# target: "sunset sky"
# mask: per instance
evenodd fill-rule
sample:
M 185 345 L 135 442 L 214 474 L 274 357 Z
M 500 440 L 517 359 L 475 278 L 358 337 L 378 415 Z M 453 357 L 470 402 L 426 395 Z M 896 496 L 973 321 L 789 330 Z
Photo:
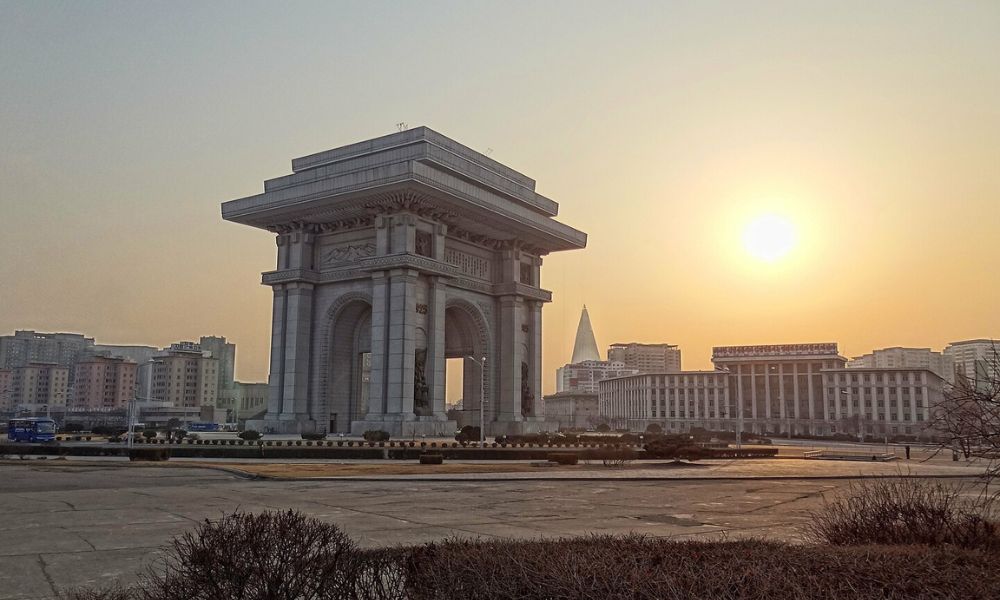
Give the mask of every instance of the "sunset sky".
M 588 248 L 546 257 L 541 284 L 555 294 L 544 313 L 545 392 L 554 391 L 554 370 L 569 359 L 581 306 L 587 304 L 601 350 L 614 341 L 679 343 L 685 369 L 709 368 L 712 345 L 836 341 L 847 357 L 891 345 L 940 348 L 951 340 L 1000 334 L 1000 2 L 437 2 L 0 2 L 0 335 L 19 329 L 85 332 L 103 343 L 163 344 L 210 334 L 224 335 L 238 344 L 237 376 L 246 381 L 265 379 L 272 293 L 259 283 L 260 272 L 274 268 L 275 244 L 268 233 L 220 220 L 220 202 L 260 192 L 263 180 L 289 173 L 291 158 L 396 131 L 396 122 L 428 126 L 538 180 L 537 191 L 560 203 L 560 220 L 590 234 Z M 763 236 L 746 228 L 764 218 Z

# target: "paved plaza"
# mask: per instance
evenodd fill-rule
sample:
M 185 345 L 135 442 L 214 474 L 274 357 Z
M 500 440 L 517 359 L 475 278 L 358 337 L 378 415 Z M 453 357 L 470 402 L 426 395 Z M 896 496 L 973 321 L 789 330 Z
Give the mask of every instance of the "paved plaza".
M 456 536 L 525 538 L 635 532 L 681 539 L 756 536 L 793 541 L 802 539 L 801 529 L 810 511 L 821 505 L 823 497 L 849 484 L 849 479 L 733 480 L 507 480 L 467 481 L 367 480 L 284 481 L 250 480 L 220 471 L 196 467 L 132 467 L 109 464 L 81 465 L 38 464 L 0 465 L 0 599 L 50 598 L 72 587 L 132 580 L 174 536 L 190 529 L 202 520 L 237 510 L 295 509 L 342 527 L 364 546 L 414 544 Z

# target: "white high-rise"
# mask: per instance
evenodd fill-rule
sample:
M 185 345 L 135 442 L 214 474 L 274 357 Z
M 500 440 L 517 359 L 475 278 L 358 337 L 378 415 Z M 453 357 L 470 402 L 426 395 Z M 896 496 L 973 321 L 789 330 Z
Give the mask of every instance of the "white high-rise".
M 956 373 L 963 375 L 971 380 L 979 380 L 985 378 L 996 378 L 1000 373 L 1000 340 L 988 339 L 974 339 L 952 342 L 942 352 L 953 360 Z
M 847 368 L 912 368 L 930 370 L 949 383 L 953 382 L 955 366 L 953 357 L 945 353 L 933 351 L 929 348 L 889 347 L 891 348 L 877 349 L 870 353 L 850 359 L 847 364 Z
M 612 344 L 608 351 L 608 360 L 624 363 L 627 368 L 637 369 L 643 373 L 675 373 L 681 371 L 681 352 L 677 345 L 661 343 L 654 344 L 630 342 Z

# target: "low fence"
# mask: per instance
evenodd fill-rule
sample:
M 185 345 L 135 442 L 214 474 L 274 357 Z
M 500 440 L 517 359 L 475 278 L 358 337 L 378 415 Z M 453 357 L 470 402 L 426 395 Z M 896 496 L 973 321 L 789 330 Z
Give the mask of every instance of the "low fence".
M 168 443 L 164 440 L 137 442 L 135 448 L 167 448 L 171 457 L 181 458 L 256 459 L 325 459 L 418 460 L 421 455 L 427 453 L 441 454 L 448 460 L 547 460 L 554 451 L 576 454 L 581 460 L 601 460 L 610 451 L 632 450 L 634 459 L 643 459 L 645 452 L 638 446 L 603 444 L 508 444 L 488 443 L 481 447 L 476 443 L 420 442 L 407 441 L 373 442 L 287 440 L 274 441 L 206 440 L 202 443 Z M 128 456 L 128 447 L 123 443 L 64 444 L 57 442 L 36 444 L 20 443 L 0 444 L 0 455 L 71 456 Z M 709 458 L 734 459 L 771 458 L 777 454 L 778 448 L 711 448 Z
M 719 459 L 750 459 L 773 458 L 777 456 L 778 452 L 778 448 L 710 448 L 706 450 L 711 454 L 706 458 Z

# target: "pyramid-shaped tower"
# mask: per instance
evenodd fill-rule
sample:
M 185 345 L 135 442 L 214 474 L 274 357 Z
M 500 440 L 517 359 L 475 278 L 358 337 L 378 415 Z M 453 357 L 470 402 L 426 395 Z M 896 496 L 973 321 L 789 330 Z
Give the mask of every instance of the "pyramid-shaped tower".
M 602 360 L 591 324 L 586 306 L 584 305 L 578 327 L 572 357 L 571 362 L 575 364 L 588 360 L 598 361 Z

